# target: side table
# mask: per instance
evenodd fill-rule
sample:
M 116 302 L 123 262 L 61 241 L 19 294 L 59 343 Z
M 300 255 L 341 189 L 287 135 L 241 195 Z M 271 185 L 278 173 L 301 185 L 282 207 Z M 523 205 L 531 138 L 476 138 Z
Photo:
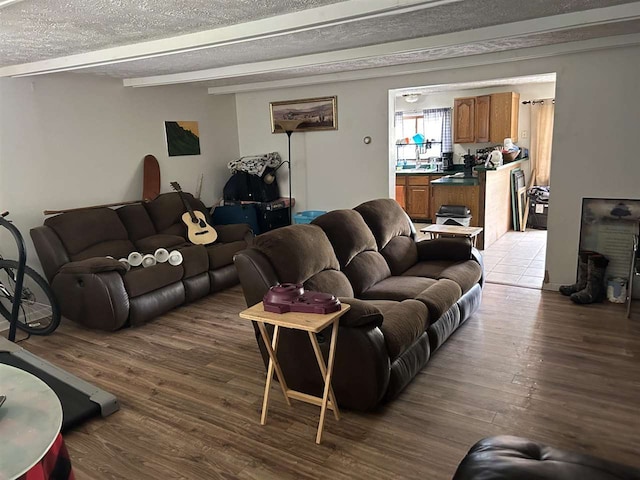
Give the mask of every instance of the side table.
M 442 235 L 453 236 L 460 236 L 470 238 L 474 247 L 476 246 L 476 240 L 478 235 L 483 231 L 483 227 L 468 227 L 452 225 L 437 224 L 432 224 L 419 230 L 420 232 L 429 234 L 433 238 L 437 238 Z
M 268 366 L 263 402 L 261 420 L 262 425 L 266 424 L 270 389 L 275 369 L 287 405 L 291 405 L 290 398 L 322 407 L 319 422 L 315 443 L 320 444 L 323 430 L 325 417 L 327 408 L 332 410 L 336 419 L 340 419 L 338 407 L 331 384 L 334 364 L 339 322 L 339 318 L 350 309 L 350 305 L 342 303 L 340 311 L 328 314 L 319 314 L 292 312 L 281 314 L 265 311 L 262 301 L 240 313 L 241 318 L 257 322 L 261 335 L 270 358 Z M 287 384 L 277 357 L 280 328 L 286 328 L 307 331 L 324 381 L 323 397 L 318 397 L 288 388 Z M 316 335 L 321 331 L 332 324 L 332 330 L 328 360 L 326 366 Z M 266 328 L 266 324 L 274 325 L 273 338 L 270 338 Z

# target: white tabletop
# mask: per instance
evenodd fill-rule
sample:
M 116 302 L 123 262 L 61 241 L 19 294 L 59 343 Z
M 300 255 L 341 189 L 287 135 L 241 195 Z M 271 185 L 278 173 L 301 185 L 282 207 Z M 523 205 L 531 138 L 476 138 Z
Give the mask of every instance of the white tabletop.
M 61 429 L 62 421 L 62 409 L 59 399 L 50 387 L 32 374 L 11 366 L 0 364 L 0 395 L 6 395 L 6 401 L 0 408 L 0 480 L 7 480 L 19 477 L 41 460 L 51 447 Z

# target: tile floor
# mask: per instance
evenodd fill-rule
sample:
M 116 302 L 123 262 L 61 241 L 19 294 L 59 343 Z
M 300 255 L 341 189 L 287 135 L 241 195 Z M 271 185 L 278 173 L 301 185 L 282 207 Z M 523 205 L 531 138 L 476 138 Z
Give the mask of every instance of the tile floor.
M 524 232 L 512 231 L 508 232 L 482 252 L 484 261 L 486 278 L 487 282 L 541 289 L 543 283 L 545 268 L 545 262 L 547 231 L 529 229 Z
M 509 231 L 485 250 L 481 251 L 484 261 L 486 282 L 541 289 L 543 284 L 545 265 L 547 230 L 528 229 L 524 232 Z M 414 223 L 417 231 L 430 224 Z

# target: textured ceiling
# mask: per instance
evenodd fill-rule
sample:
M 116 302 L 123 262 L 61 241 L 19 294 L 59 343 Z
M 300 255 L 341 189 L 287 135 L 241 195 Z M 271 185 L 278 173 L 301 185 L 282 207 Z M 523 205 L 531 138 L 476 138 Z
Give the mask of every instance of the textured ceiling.
M 286 70 L 256 75 L 251 75 L 214 80 L 205 83 L 210 87 L 218 87 L 239 84 L 279 80 L 315 75 L 335 73 L 381 67 L 414 63 L 494 52 L 583 40 L 605 36 L 619 35 L 640 32 L 640 20 L 636 20 L 614 24 L 598 25 L 570 30 L 480 42 L 428 49 L 410 53 L 378 56 L 354 61 L 342 62 Z
M 88 69 L 84 71 L 126 78 L 168 74 L 206 69 L 332 51 L 461 31 L 473 28 L 478 28 L 587 9 L 597 6 L 608 6 L 630 2 L 623 0 L 573 0 L 569 1 L 527 0 L 516 2 L 512 0 L 466 0 L 461 2 L 434 7 L 409 14 L 391 15 L 271 38 L 191 52 Z
M 449 91 L 458 91 L 476 89 L 500 86 L 505 86 L 546 83 L 551 83 L 556 81 L 556 73 L 545 74 L 487 80 L 449 84 L 435 85 L 431 86 L 400 89 L 396 91 L 396 97 L 400 97 L 410 94 L 419 94 L 423 95 Z
M 164 38 L 227 26 L 340 2 L 340 0 L 130 0 L 123 1 L 109 0 L 25 0 L 0 9 L 0 66 L 30 62 L 145 41 Z
M 503 36 L 499 25 L 606 7 L 640 3 L 628 0 L 455 0 L 431 6 L 434 0 L 426 0 L 412 12 L 386 12 L 381 15 L 343 19 L 347 22 L 299 30 L 276 17 L 317 7 L 331 8 L 335 4 L 345 4 L 346 0 L 38 0 L 23 0 L 0 8 L 0 68 L 114 47 L 123 47 L 141 42 L 162 39 L 270 18 L 275 21 L 277 35 L 181 53 L 165 54 L 157 57 L 79 69 L 78 72 L 112 76 L 119 78 L 137 78 L 251 64 L 269 60 L 277 60 L 439 35 L 497 26 L 491 40 L 463 41 L 456 45 L 435 40 L 430 48 L 357 58 L 346 61 L 327 61 L 304 67 L 282 67 L 275 71 L 240 75 L 208 81 L 206 85 L 216 87 L 367 69 L 496 52 L 640 32 L 640 20 L 587 24 L 552 32 Z M 351 0 L 352 5 L 368 6 L 369 0 Z M 242 37 L 244 31 L 239 27 L 236 34 Z M 395 8 L 406 6 L 402 1 Z M 290 33 L 278 32 L 282 28 Z

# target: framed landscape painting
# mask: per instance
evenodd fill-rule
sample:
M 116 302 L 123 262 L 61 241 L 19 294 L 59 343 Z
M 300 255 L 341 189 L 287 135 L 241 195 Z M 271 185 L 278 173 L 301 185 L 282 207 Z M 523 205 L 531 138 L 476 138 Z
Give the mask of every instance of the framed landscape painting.
M 168 151 L 168 156 L 200 155 L 199 127 L 197 121 L 165 121 L 165 128 Z
M 331 96 L 329 97 L 324 97 L 284 101 L 270 102 L 271 124 L 272 133 L 283 133 L 286 131 L 304 131 L 337 130 L 337 96 Z

